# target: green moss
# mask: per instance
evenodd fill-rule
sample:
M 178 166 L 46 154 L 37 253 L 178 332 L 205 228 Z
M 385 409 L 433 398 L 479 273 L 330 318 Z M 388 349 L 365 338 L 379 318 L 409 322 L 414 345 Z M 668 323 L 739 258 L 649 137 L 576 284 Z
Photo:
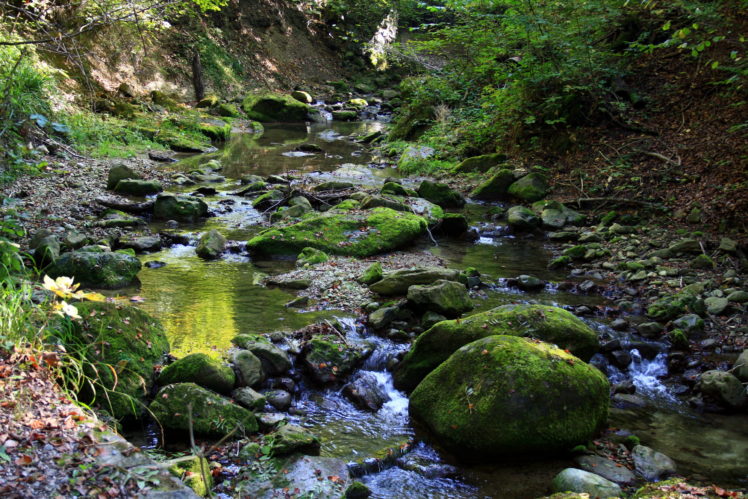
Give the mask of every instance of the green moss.
M 700 269 L 712 269 L 716 266 L 714 262 L 707 254 L 700 254 L 691 260 L 690 264 L 691 268 Z
M 529 337 L 556 344 L 584 359 L 589 359 L 599 348 L 596 332 L 571 313 L 558 307 L 539 305 L 504 305 L 485 312 L 473 315 L 464 319 L 439 322 L 419 336 L 394 373 L 395 384 L 401 389 L 412 390 L 425 376 L 448 358 L 451 354 L 464 345 L 484 337 L 494 335 L 505 335 Z
M 76 251 L 63 254 L 46 272 L 53 278 L 62 276 L 75 277 L 75 281 L 85 287 L 112 289 L 120 288 L 128 285 L 135 281 L 137 275 L 141 268 L 141 262 L 133 256 L 121 253 L 107 252 Z
M 640 438 L 635 435 L 630 435 L 625 438 L 623 443 L 628 449 L 632 449 L 636 446 L 641 444 Z
M 231 124 L 227 123 L 221 124 L 216 123 L 215 121 L 208 122 L 200 122 L 199 128 L 201 133 L 209 138 L 213 141 L 224 142 L 228 140 L 231 134 L 232 128 Z
M 312 247 L 331 254 L 364 257 L 401 247 L 426 232 L 426 222 L 422 217 L 385 208 L 377 208 L 370 211 L 342 214 L 337 213 L 315 214 L 295 224 L 263 231 L 259 235 L 248 241 L 247 246 L 250 251 L 264 255 L 295 255 L 306 247 Z
M 192 417 L 192 427 L 195 433 L 206 435 L 226 435 L 238 427 L 237 437 L 244 433 L 254 433 L 259 429 L 253 413 L 233 403 L 228 399 L 207 390 L 193 383 L 179 383 L 165 386 L 156 395 L 149 408 L 155 418 L 166 428 L 188 431 L 190 427 L 190 405 Z
M 336 111 L 332 111 L 332 115 L 334 120 L 341 121 L 354 121 L 357 117 L 357 112 L 352 110 L 338 110 Z
M 514 182 L 515 178 L 511 170 L 507 169 L 501 169 L 484 182 L 480 184 L 470 193 L 470 197 L 481 200 L 491 200 L 500 199 L 506 196 L 510 185 Z
M 272 456 L 281 456 L 299 452 L 309 455 L 319 455 L 320 447 L 320 439 L 315 435 L 303 428 L 295 425 L 284 425 L 273 434 L 266 437 L 266 441 L 270 441 Z
M 488 170 L 502 162 L 506 161 L 507 157 L 506 155 L 497 153 L 471 157 L 464 160 L 456 166 L 455 171 L 457 173 L 488 172 Z
M 169 194 L 160 194 L 157 198 L 154 207 L 154 218 L 167 220 L 172 219 L 179 221 L 195 222 L 198 218 L 207 216 L 208 210 L 207 204 L 197 197 Z
M 544 198 L 550 191 L 548 181 L 545 175 L 538 172 L 534 172 L 518 180 L 510 185 L 508 189 L 508 194 L 527 202 L 533 202 Z
M 462 207 L 465 203 L 464 197 L 459 193 L 445 184 L 425 180 L 419 185 L 418 194 L 425 199 L 442 207 L 448 208 L 453 207 L 457 208 Z
M 355 365 L 361 360 L 362 356 L 361 352 L 345 345 L 341 343 L 339 337 L 327 336 L 317 336 L 308 342 L 305 348 L 304 361 L 307 368 L 311 370 L 315 378 L 319 381 L 324 383 L 334 381 L 351 372 Z
M 681 292 L 677 294 L 663 297 L 651 304 L 647 309 L 647 315 L 652 318 L 659 321 L 668 321 L 676 318 L 686 312 L 688 308 L 692 307 L 697 299 L 691 294 Z
M 168 384 L 190 382 L 195 383 L 208 389 L 221 393 L 228 393 L 232 390 L 235 383 L 235 374 L 231 367 L 203 353 L 194 353 L 176 361 L 163 369 L 158 379 L 159 384 L 163 386 Z
M 360 205 L 359 201 L 352 199 L 348 199 L 338 204 L 333 207 L 333 210 L 342 211 L 353 211 L 359 209 Z
M 261 195 L 254 200 L 252 204 L 254 208 L 260 210 L 267 209 L 272 206 L 276 204 L 286 196 L 279 190 L 271 190 Z
M 386 194 L 400 196 L 408 196 L 408 191 L 400 184 L 393 182 L 387 182 L 382 186 L 380 193 L 382 194 Z
M 609 382 L 600 371 L 561 349 L 540 341 L 510 336 L 489 336 L 463 346 L 426 377 L 411 394 L 410 405 L 411 415 L 425 424 L 437 437 L 440 443 L 456 454 L 471 459 L 528 455 L 548 455 L 566 453 L 576 445 L 586 443 L 606 423 L 609 403 Z
M 259 94 L 251 94 L 246 97 L 242 103 L 242 108 L 250 119 L 265 123 L 266 122 L 303 122 L 314 109 L 307 105 L 298 101 L 290 96 L 270 93 L 263 93 Z
M 584 245 L 578 245 L 565 249 L 561 255 L 569 257 L 574 260 L 580 260 L 584 259 L 585 254 L 587 253 L 588 247 Z
M 90 364 L 85 371 L 97 381 L 94 393 L 86 386 L 82 395 L 83 400 L 94 400 L 98 406 L 118 419 L 130 416 L 139 416 L 143 402 L 152 384 L 152 374 L 154 366 L 160 363 L 163 354 L 169 352 L 169 344 L 160 322 L 136 307 L 116 305 L 112 303 L 81 302 L 75 304 L 82 318 L 67 326 L 61 323 L 49 329 L 58 332 L 69 354 L 83 356 Z
M 192 456 L 192 459 L 180 460 L 169 466 L 169 471 L 174 475 L 178 477 L 199 496 L 206 496 L 213 485 L 213 479 L 208 460 L 202 457 Z
M 300 253 L 297 258 L 297 266 L 311 266 L 322 263 L 327 262 L 329 259 L 328 255 L 324 252 L 310 247 L 308 247 L 303 249 Z
M 234 104 L 224 103 L 217 106 L 215 110 L 215 113 L 223 117 L 230 117 L 235 118 L 240 116 L 239 110 Z
M 651 483 L 644 486 L 637 490 L 630 499 L 679 499 L 683 497 L 684 489 L 687 490 L 685 478 L 673 478 L 655 483 Z
M 375 262 L 370 265 L 364 272 L 359 279 L 359 282 L 368 285 L 372 284 L 379 281 L 383 278 L 383 270 L 382 266 L 380 262 Z

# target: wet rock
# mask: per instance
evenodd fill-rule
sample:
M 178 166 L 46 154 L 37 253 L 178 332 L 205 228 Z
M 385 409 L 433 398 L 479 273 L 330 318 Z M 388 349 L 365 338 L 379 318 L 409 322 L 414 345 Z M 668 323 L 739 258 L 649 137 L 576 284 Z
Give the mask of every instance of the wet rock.
M 336 499 L 342 497 L 344 490 L 344 485 L 350 481 L 348 468 L 346 462 L 340 459 L 327 457 L 294 455 L 284 460 L 280 460 L 274 468 L 276 475 L 263 473 L 259 474 L 253 470 L 243 471 L 237 478 L 236 484 L 232 494 L 238 497 L 255 497 L 260 498 L 283 497 L 287 495 L 288 489 L 287 484 L 292 483 L 294 488 L 311 493 L 316 498 L 325 498 Z
M 507 211 L 507 223 L 512 230 L 519 231 L 529 231 L 538 228 L 541 222 L 539 218 L 528 208 L 521 206 L 514 206 Z
M 319 455 L 320 449 L 320 439 L 309 431 L 302 427 L 295 425 L 289 424 L 281 427 L 267 438 L 272 441 L 271 446 L 273 456 L 282 456 L 291 454 L 296 452 L 308 455 Z
M 458 475 L 459 471 L 456 467 L 447 464 L 441 463 L 415 452 L 411 452 L 397 459 L 396 463 L 400 468 L 417 473 L 424 477 L 429 479 L 450 478 Z
M 646 338 L 652 339 L 659 338 L 664 331 L 664 327 L 660 324 L 656 322 L 646 322 L 638 325 L 636 328 L 640 335 Z
M 271 93 L 262 93 L 258 94 L 249 94 L 242 102 L 242 108 L 250 119 L 263 123 L 282 122 L 303 122 L 308 120 L 310 115 L 316 111 L 316 110 L 305 103 L 300 102 L 291 96 Z
M 704 330 L 704 321 L 697 314 L 687 314 L 673 321 L 673 327 L 681 330 L 690 338 L 696 338 L 702 335 Z
M 525 291 L 538 291 L 544 289 L 545 285 L 544 281 L 534 276 L 526 275 L 519 275 L 516 279 L 512 280 L 512 284 L 521 289 Z
M 267 341 L 243 341 L 241 335 L 232 340 L 240 347 L 250 351 L 261 361 L 263 367 L 263 371 L 268 375 L 272 376 L 281 375 L 291 369 L 291 362 L 287 353 L 278 347 Z
M 207 260 L 220 258 L 221 253 L 226 249 L 226 238 L 216 230 L 213 229 L 201 235 L 196 250 L 196 254 L 200 257 Z
M 238 375 L 235 383 L 239 386 L 257 386 L 265 380 L 265 375 L 261 360 L 251 352 L 247 350 L 240 350 L 232 353 L 231 360 Z
M 193 222 L 201 217 L 205 217 L 208 213 L 208 208 L 206 203 L 198 198 L 187 196 L 161 193 L 157 196 L 154 208 L 154 217 L 160 219 Z
M 609 399 L 609 384 L 607 378 L 598 370 L 553 345 L 514 336 L 489 336 L 463 346 L 423 379 L 410 396 L 410 415 L 428 427 L 440 443 L 453 453 L 473 459 L 561 452 L 587 441 L 606 422 Z
M 260 411 L 264 408 L 267 401 L 265 396 L 257 392 L 248 386 L 240 388 L 233 391 L 231 395 L 232 399 L 237 403 L 242 406 L 253 411 Z
M 716 370 L 710 370 L 701 374 L 697 386 L 701 393 L 715 400 L 722 405 L 736 409 L 744 407 L 748 401 L 745 387 L 737 377 L 729 372 Z
M 121 253 L 85 251 L 76 251 L 62 254 L 47 271 L 48 275 L 54 278 L 62 276 L 74 277 L 76 282 L 85 287 L 112 289 L 118 289 L 129 285 L 134 282 L 138 273 L 141 269 L 141 262 L 133 256 Z
M 462 282 L 464 279 L 458 270 L 436 267 L 416 267 L 416 268 L 400 270 L 386 273 L 381 280 L 370 286 L 370 290 L 383 296 L 401 295 L 405 294 L 410 286 L 415 285 L 424 285 L 431 284 L 439 280 L 445 280 Z
M 346 499 L 366 499 L 371 496 L 371 491 L 366 485 L 359 481 L 355 481 L 345 490 L 344 497 Z
M 441 223 L 440 230 L 443 234 L 450 236 L 456 237 L 461 235 L 467 231 L 469 227 L 467 219 L 464 215 L 457 213 L 445 213 Z
M 464 345 L 484 337 L 494 335 L 506 335 L 527 336 L 554 343 L 584 359 L 589 359 L 599 348 L 597 334 L 587 325 L 568 311 L 555 307 L 540 305 L 504 305 L 485 312 L 476 314 L 460 320 L 444 321 L 436 324 L 430 329 L 419 336 L 394 373 L 394 378 L 397 388 L 411 390 L 430 372 L 443 362 L 458 349 Z
M 297 267 L 310 267 L 318 264 L 327 262 L 329 260 L 329 256 L 324 252 L 314 248 L 308 247 L 302 250 L 298 255 L 296 263 Z
M 587 494 L 591 497 L 598 497 L 602 498 L 615 497 L 619 497 L 623 495 L 621 488 L 615 483 L 597 474 L 582 470 L 573 468 L 566 468 L 553 479 L 552 486 L 553 492 L 574 492 L 582 494 Z
M 114 190 L 119 182 L 126 179 L 132 179 L 136 180 L 142 178 L 134 170 L 123 164 L 112 166 L 108 172 L 107 185 L 107 190 Z
M 429 285 L 413 285 L 408 288 L 407 298 L 409 302 L 419 308 L 428 310 L 442 314 L 448 317 L 456 317 L 467 311 L 472 310 L 473 305 L 468 294 L 467 289 L 464 284 L 452 281 L 444 280 L 439 280 Z
M 211 390 L 221 393 L 230 393 L 235 383 L 235 375 L 232 369 L 220 361 L 202 353 L 195 353 L 186 356 L 165 367 L 161 372 L 158 378 L 158 382 L 161 386 L 177 383 L 194 383 Z
M 116 192 L 120 194 L 139 196 L 144 196 L 157 194 L 163 190 L 161 183 L 157 181 L 153 181 L 134 179 L 123 179 L 118 181 L 114 190 Z
M 193 383 L 178 383 L 165 386 L 157 393 L 149 408 L 153 415 L 164 428 L 188 431 L 191 427 L 196 434 L 210 435 L 225 435 L 234 430 L 237 426 L 247 433 L 255 433 L 258 428 L 257 422 L 253 413 L 223 397 Z M 191 419 L 190 421 L 188 405 L 191 405 Z
M 631 354 L 627 351 L 623 350 L 618 350 L 610 353 L 617 367 L 621 368 L 625 368 L 629 366 L 632 362 L 632 358 Z
M 683 239 L 673 244 L 669 247 L 667 249 L 668 254 L 672 255 L 691 254 L 697 254 L 702 252 L 701 246 L 697 240 L 693 239 Z
M 648 481 L 656 481 L 676 473 L 676 467 L 675 463 L 671 458 L 648 447 L 641 445 L 637 445 L 632 449 L 631 456 L 634 462 L 636 471 Z
M 130 248 L 134 250 L 139 253 L 161 250 L 162 244 L 160 237 L 156 236 L 124 236 L 118 241 L 118 246 L 122 248 Z
M 258 415 L 258 420 L 261 430 L 270 430 L 276 428 L 288 419 L 285 413 L 262 413 Z
M 283 390 L 275 389 L 267 391 L 263 394 L 266 398 L 267 402 L 278 410 L 281 411 L 287 411 L 291 405 L 292 398 L 291 394 Z
M 359 408 L 371 412 L 377 412 L 390 398 L 379 382 L 376 376 L 371 372 L 361 371 L 351 379 L 351 381 L 343 387 L 343 392 L 345 396 Z
M 547 178 L 543 173 L 535 172 L 521 178 L 509 186 L 508 193 L 512 196 L 527 202 L 532 202 L 540 200 L 546 197 L 550 191 L 550 187 Z
M 339 338 L 328 336 L 314 338 L 307 343 L 303 357 L 304 364 L 314 379 L 320 383 L 330 383 L 336 381 L 350 373 L 362 358 L 362 354 L 359 350 L 339 342 Z
M 735 303 L 744 303 L 748 302 L 748 292 L 742 290 L 734 291 L 727 296 L 727 301 Z
M 171 153 L 167 151 L 154 151 L 148 151 L 148 157 L 153 161 L 159 162 L 166 163 L 176 162 L 177 160 L 171 156 Z M 108 185 L 107 188 L 111 188 Z
M 381 194 L 385 195 L 408 196 L 408 191 L 401 184 L 393 182 L 386 182 L 383 186 L 380 191 Z
M 387 307 L 383 307 L 376 310 L 369 315 L 368 322 L 369 326 L 376 330 L 382 330 L 389 326 L 392 322 L 396 320 L 399 314 L 399 308 L 395 306 L 391 306 Z
M 617 331 L 624 331 L 628 329 L 629 327 L 628 321 L 624 319 L 620 318 L 613 320 L 610 325 L 611 328 Z
M 166 266 L 166 263 L 161 261 L 149 261 L 144 264 L 144 266 L 150 269 L 157 269 Z
M 614 483 L 627 486 L 632 485 L 636 482 L 636 476 L 627 468 L 612 460 L 595 455 L 583 455 L 574 459 L 577 465 L 582 469 L 600 476 Z
M 420 197 L 445 208 L 461 208 L 465 203 L 464 196 L 455 190 L 450 188 L 448 185 L 427 180 L 424 180 L 419 186 L 417 191 Z

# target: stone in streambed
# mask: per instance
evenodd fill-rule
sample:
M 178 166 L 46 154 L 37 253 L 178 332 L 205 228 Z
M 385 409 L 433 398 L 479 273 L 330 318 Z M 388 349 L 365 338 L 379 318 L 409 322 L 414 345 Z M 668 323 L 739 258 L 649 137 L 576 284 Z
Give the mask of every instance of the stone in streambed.
M 157 393 L 149 407 L 155 419 L 166 428 L 186 431 L 192 428 L 195 433 L 205 435 L 226 435 L 237 427 L 247 433 L 255 433 L 258 429 L 257 422 L 253 413 L 223 397 L 193 383 L 178 383 L 165 386 Z M 188 405 L 191 405 L 191 419 L 190 421 Z
M 363 284 L 370 285 L 375 283 L 379 281 L 383 278 L 383 270 L 382 266 L 380 262 L 374 262 L 367 268 L 358 280 Z
M 479 185 L 470 193 L 470 197 L 480 200 L 497 200 L 504 199 L 508 194 L 509 186 L 515 182 L 515 177 L 513 173 L 510 169 L 501 169 L 483 183 Z
M 136 179 L 121 179 L 113 190 L 120 194 L 139 196 L 144 196 L 156 194 L 164 190 L 159 181 L 152 181 Z
M 263 337 L 255 335 L 238 335 L 232 339 L 232 342 L 239 347 L 249 351 L 257 357 L 261 362 L 265 373 L 271 376 L 281 375 L 288 371 L 291 367 L 291 362 L 289 356 L 285 351 L 274 345 L 270 341 Z
M 252 411 L 260 411 L 264 408 L 267 401 L 266 397 L 247 386 L 234 390 L 231 395 L 231 396 L 234 401 L 240 405 Z
M 464 283 L 465 279 L 458 270 L 450 269 L 439 267 L 415 267 L 415 268 L 399 270 L 386 273 L 381 280 L 369 286 L 370 290 L 384 296 L 402 295 L 406 294 L 409 287 L 413 285 L 422 285 L 431 284 L 438 280 L 444 280 L 455 281 Z
M 445 208 L 459 208 L 465 205 L 464 196 L 455 190 L 450 188 L 448 185 L 427 180 L 423 180 L 417 189 L 419 196 L 433 203 Z
M 304 247 L 312 247 L 330 254 L 364 257 L 399 248 L 408 244 L 426 232 L 426 221 L 420 216 L 384 208 L 377 208 L 370 211 L 363 211 L 355 213 L 327 213 L 305 219 L 295 224 L 265 230 L 247 242 L 247 247 L 251 253 L 270 256 L 277 255 L 297 255 Z
M 358 407 L 369 412 L 377 412 L 390 398 L 373 372 L 361 371 L 347 384 L 343 388 L 343 394 Z
M 242 101 L 242 108 L 250 119 L 263 123 L 272 122 L 305 122 L 316 110 L 307 104 L 301 102 L 290 96 L 278 94 L 266 93 L 250 94 Z
M 208 208 L 206 203 L 198 198 L 189 196 L 161 193 L 156 199 L 154 207 L 154 217 L 158 219 L 183 221 L 188 222 L 194 222 L 208 214 Z
M 280 427 L 277 431 L 265 438 L 272 441 L 271 446 L 273 456 L 282 456 L 292 454 L 297 452 L 308 455 L 319 455 L 320 449 L 320 439 L 309 431 L 302 427 L 291 424 Z
M 621 488 L 615 483 L 594 473 L 574 468 L 567 468 L 561 472 L 553 479 L 552 486 L 553 492 L 574 492 L 583 494 L 587 494 L 591 497 L 607 498 L 610 497 L 619 497 L 623 494 Z
M 338 338 L 327 336 L 315 337 L 307 343 L 303 356 L 304 364 L 315 380 L 321 383 L 331 383 L 347 375 L 363 357 L 360 351 L 347 345 L 340 343 Z
M 748 401 L 748 397 L 745 388 L 737 377 L 729 372 L 716 370 L 710 370 L 701 374 L 697 386 L 700 392 L 715 400 L 719 403 L 730 408 L 737 409 L 744 407 Z
M 202 353 L 195 353 L 186 356 L 165 367 L 158 376 L 158 381 L 161 386 L 177 383 L 194 383 L 220 393 L 230 393 L 235 383 L 235 374 L 231 368 L 220 361 Z
M 61 255 L 47 271 L 48 275 L 54 278 L 62 276 L 74 277 L 76 282 L 85 287 L 112 289 L 122 288 L 134 282 L 138 273 L 141 269 L 141 262 L 133 256 L 121 253 L 84 251 L 75 251 Z
M 540 218 L 535 215 L 530 209 L 522 206 L 514 206 L 507 211 L 507 222 L 510 228 L 516 231 L 528 231 L 533 230 L 539 227 L 541 223 Z
M 226 238 L 216 230 L 212 229 L 201 236 L 196 249 L 196 254 L 200 257 L 207 260 L 220 258 L 221 253 L 226 249 Z
M 231 357 L 232 363 L 238 374 L 236 382 L 237 386 L 257 386 L 265 380 L 265 375 L 261 360 L 251 352 L 247 350 L 240 350 L 233 353 Z
M 673 460 L 667 456 L 643 445 L 637 445 L 632 450 L 631 455 L 633 459 L 636 471 L 648 481 L 656 481 L 676 473 L 676 466 Z
M 617 484 L 626 486 L 633 485 L 636 481 L 636 477 L 633 472 L 621 464 L 609 459 L 596 455 L 583 455 L 575 458 L 576 464 L 582 469 L 600 476 Z
M 489 336 L 463 346 L 421 381 L 410 397 L 410 415 L 425 425 L 445 448 L 461 457 L 474 460 L 539 454 L 548 455 L 564 453 L 575 446 L 589 441 L 606 422 L 609 402 L 609 382 L 600 371 L 561 349 L 547 343 L 514 336 Z
M 459 320 L 441 321 L 419 336 L 394 373 L 395 384 L 400 389 L 411 390 L 430 372 L 447 359 L 451 354 L 464 345 L 484 337 L 494 335 L 504 335 L 525 336 L 556 344 L 585 360 L 590 358 L 599 348 L 597 333 L 570 312 L 557 307 L 541 305 L 505 305 Z
M 126 179 L 142 179 L 134 170 L 123 164 L 112 166 L 108 172 L 107 187 L 108 190 L 114 190 L 119 182 Z
M 550 191 L 550 187 L 546 176 L 541 173 L 535 172 L 521 178 L 509 186 L 508 191 L 510 195 L 527 202 L 534 202 L 542 199 L 546 197 Z
M 467 158 L 457 165 L 454 170 L 457 173 L 482 172 L 486 172 L 492 168 L 507 160 L 507 156 L 500 153 L 494 153 L 477 156 Z M 512 175 L 512 182 L 514 181 L 514 177 Z
M 407 297 L 409 302 L 418 308 L 435 312 L 442 314 L 448 317 L 456 317 L 467 311 L 472 310 L 473 305 L 466 288 L 464 284 L 458 282 L 446 280 L 439 280 L 429 285 L 413 285 L 408 288 Z

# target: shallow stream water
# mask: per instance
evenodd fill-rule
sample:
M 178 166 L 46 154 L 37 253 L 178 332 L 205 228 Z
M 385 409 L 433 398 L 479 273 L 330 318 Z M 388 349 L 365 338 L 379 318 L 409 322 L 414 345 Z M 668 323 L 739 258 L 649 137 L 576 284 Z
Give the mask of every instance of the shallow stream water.
M 142 257 L 143 263 L 158 261 L 167 264 L 159 268 L 144 268 L 140 274 L 142 306 L 163 321 L 176 356 L 199 351 L 218 355 L 230 348 L 230 340 L 237 334 L 295 330 L 325 318 L 339 317 L 346 327 L 348 341 L 372 343 L 377 347 L 362 369 L 373 373 L 392 399 L 374 415 L 357 409 L 336 389 L 323 389 L 307 386 L 295 398 L 295 406 L 303 416 L 293 416 L 294 421 L 311 429 L 322 438 L 322 454 L 358 463 L 365 473 L 361 478 L 379 498 L 465 498 L 484 497 L 529 498 L 544 495 L 554 475 L 572 464 L 567 459 L 463 467 L 435 449 L 409 422 L 407 397 L 393 388 L 386 362 L 407 347 L 375 336 L 341 311 L 303 312 L 283 306 L 295 297 L 293 292 L 258 285 L 263 276 L 285 272 L 294 267 L 290 261 L 254 261 L 240 251 L 217 261 L 205 262 L 195 255 L 196 234 L 215 227 L 231 241 L 245 241 L 260 229 L 261 214 L 252 208 L 248 199 L 230 194 L 239 189 L 238 179 L 245 174 L 267 175 L 291 172 L 318 178 L 339 178 L 367 185 L 380 185 L 387 176 L 397 176 L 397 171 L 375 165 L 365 147 L 353 141 L 351 135 L 363 135 L 382 127 L 381 122 L 347 123 L 334 122 L 327 125 L 269 125 L 262 134 L 236 134 L 216 153 L 191 156 L 165 168 L 187 172 L 213 159 L 220 159 L 226 183 L 209 184 L 219 192 L 204 199 L 219 215 L 197 225 L 179 227 L 192 238 L 190 244 L 178 245 Z M 646 408 L 611 410 L 611 425 L 628 429 L 641 437 L 643 442 L 675 458 L 683 471 L 728 485 L 748 485 L 748 425 L 745 418 L 694 415 L 670 396 L 668 390 L 659 380 L 666 365 L 639 360 L 629 372 L 609 373 L 618 379 L 630 378 L 649 389 Z M 552 282 L 568 280 L 567 274 L 546 270 L 551 254 L 540 239 L 507 236 L 501 230 L 487 229 L 483 217 L 487 207 L 470 204 L 465 211 L 483 236 L 476 242 L 440 239 L 437 246 L 426 238 L 415 245 L 444 259 L 451 268 L 478 267 L 490 287 L 476 301 L 476 312 L 506 303 L 529 301 L 562 306 L 580 306 L 603 309 L 607 304 L 601 296 L 558 291 L 553 285 L 538 293 L 524 293 L 505 286 L 504 279 L 527 273 Z M 390 463 L 367 468 L 366 460 L 407 444 L 414 444 L 409 458 L 429 465 L 430 473 L 418 473 Z M 296 148 L 305 142 L 319 145 L 324 153 L 299 154 Z M 615 335 L 598 315 L 589 322 L 605 334 Z

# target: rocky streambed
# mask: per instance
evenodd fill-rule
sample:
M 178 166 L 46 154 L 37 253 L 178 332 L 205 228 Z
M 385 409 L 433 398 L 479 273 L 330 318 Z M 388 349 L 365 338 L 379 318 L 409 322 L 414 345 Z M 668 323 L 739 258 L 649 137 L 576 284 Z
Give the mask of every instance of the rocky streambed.
M 728 268 L 741 260 L 740 246 L 727 239 L 713 243 L 701 233 L 673 233 L 624 212 L 585 213 L 546 199 L 551 191 L 542 173 L 494 168 L 467 198 L 442 182 L 403 177 L 373 156 L 365 145 L 382 126 L 376 122 L 265 126 L 264 134 L 236 134 L 222 149 L 161 167 L 170 191 L 126 168 L 112 168 L 110 188 L 136 196 L 99 200 L 109 208 L 89 224 L 109 231 L 105 241 L 89 241 L 84 232 L 40 233 L 31 244 L 38 258 L 49 258 L 51 275 L 73 275 L 86 286 L 116 288 L 139 305 L 91 304 L 80 331 L 83 337 L 105 329 L 119 332 L 97 359 L 115 366 L 136 354 L 138 368 L 121 371 L 119 391 L 130 391 L 104 409 L 147 430 L 130 435 L 142 446 L 184 449 L 190 429 L 203 443 L 211 474 L 190 471 L 187 477 L 215 477 L 214 491 L 224 496 L 403 497 L 532 497 L 569 490 L 600 495 L 627 495 L 648 482 L 679 474 L 732 487 L 746 486 L 748 442 L 744 369 L 737 358 L 746 342 L 742 274 Z M 132 408 L 131 400 L 148 405 L 150 416 Z M 229 442 L 212 449 L 210 443 L 228 434 Z M 151 416 L 166 430 L 163 439 Z M 162 361 L 170 346 L 172 358 Z

